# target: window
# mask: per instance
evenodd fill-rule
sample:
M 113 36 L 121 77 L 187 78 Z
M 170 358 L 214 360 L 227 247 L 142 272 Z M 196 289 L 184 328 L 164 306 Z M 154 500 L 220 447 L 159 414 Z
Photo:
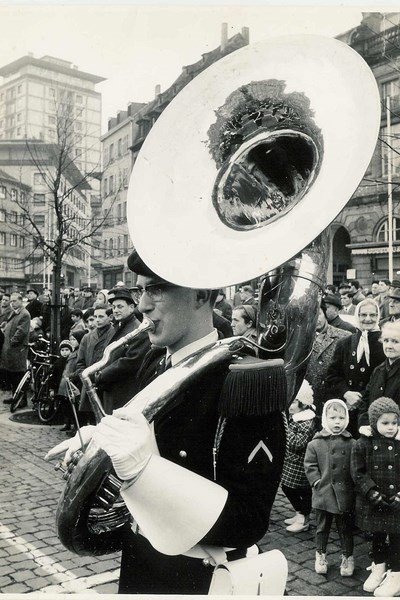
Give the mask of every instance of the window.
M 21 129 L 19 126 L 17 129 L 17 136 L 20 136 L 21 134 Z
M 118 141 L 118 156 L 119 158 L 122 154 L 122 139 L 121 137 Z
M 77 94 L 76 97 L 76 102 L 81 104 L 83 102 L 83 98 L 82 96 Z
M 18 236 L 15 234 L 10 234 L 10 246 L 15 247 L 17 246 L 17 242 Z
M 6 211 L 4 209 L 0 209 L 0 222 L 5 222 L 6 220 Z
M 109 179 L 109 191 L 110 193 L 114 192 L 114 178 L 112 174 Z
M 0 199 L 5 199 L 6 197 L 6 187 L 2 186 L 0 186 Z
M 0 245 L 5 245 L 6 243 L 6 234 L 4 232 L 0 232 Z
M 17 93 L 20 94 L 22 93 L 22 85 L 18 85 L 17 89 Z
M 35 203 L 36 204 L 44 204 L 45 202 L 45 194 L 41 194 L 36 193 L 33 195 L 33 199 Z
M 114 160 L 114 144 L 110 144 L 109 151 L 109 161 L 112 162 L 110 161 Z
M 25 246 L 25 238 L 22 236 L 20 236 L 19 241 L 19 246 L 20 248 L 24 248 Z
M 376 239 L 379 242 L 388 242 L 389 237 L 388 232 L 388 227 L 389 223 L 388 218 L 380 225 L 377 232 Z M 393 218 L 393 241 L 400 241 L 400 218 Z
M 17 191 L 15 188 L 12 188 L 11 191 L 11 200 L 13 201 L 17 201 L 17 196 L 18 198 Z
M 388 175 L 388 165 L 391 164 L 392 174 L 400 174 L 400 123 L 391 125 L 391 133 L 389 138 L 387 127 L 383 127 L 380 134 L 381 142 L 381 169 L 382 175 Z
M 19 113 L 17 115 L 17 122 L 20 122 L 22 117 L 22 115 L 23 114 Z
M 51 124 L 55 124 L 56 122 L 56 117 L 52 115 L 48 115 L 48 123 Z
M 19 225 L 20 225 L 24 226 L 25 224 L 25 215 L 21 213 L 21 214 L 18 215 L 18 219 Z
M 34 185 L 42 185 L 45 179 L 44 173 L 36 172 L 35 172 L 33 177 L 33 181 Z
M 20 191 L 20 202 L 21 204 L 25 203 L 26 197 L 25 192 Z
M 56 96 L 55 91 L 55 89 L 53 88 L 49 88 L 48 93 L 49 91 L 49 96 L 53 98 Z
M 15 223 L 17 223 L 17 212 L 15 211 L 11 211 L 10 216 L 10 222 Z

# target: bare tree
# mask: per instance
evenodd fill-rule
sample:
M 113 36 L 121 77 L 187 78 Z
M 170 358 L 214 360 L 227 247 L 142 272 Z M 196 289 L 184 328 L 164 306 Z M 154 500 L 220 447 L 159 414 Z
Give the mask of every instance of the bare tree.
M 43 194 L 31 193 L 18 198 L 17 204 L 23 216 L 13 227 L 24 233 L 27 238 L 33 240 L 26 259 L 33 260 L 33 253 L 39 250 L 50 263 L 52 270 L 51 335 L 52 346 L 54 349 L 60 338 L 61 278 L 63 260 L 71 254 L 93 248 L 95 244 L 94 238 L 110 215 L 114 202 L 102 216 L 93 219 L 87 195 L 91 190 L 93 181 L 99 178 L 99 169 L 98 165 L 87 170 L 79 170 L 76 163 L 82 164 L 86 162 L 84 155 L 87 150 L 82 150 L 83 133 L 77 128 L 77 115 L 76 108 L 70 100 L 67 91 L 57 99 L 54 113 L 56 138 L 54 143 L 46 143 L 36 140 L 26 140 L 26 155 L 21 162 L 20 177 L 23 182 L 22 173 L 27 162 L 34 168 L 36 178 L 40 180 L 38 188 Z M 38 211 L 42 213 L 45 209 L 47 228 L 37 218 Z

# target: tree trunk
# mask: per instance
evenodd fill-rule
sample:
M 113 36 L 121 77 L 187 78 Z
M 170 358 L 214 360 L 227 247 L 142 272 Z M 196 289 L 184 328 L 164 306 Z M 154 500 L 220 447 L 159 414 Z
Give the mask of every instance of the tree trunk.
M 51 308 L 51 327 L 50 332 L 51 350 L 56 355 L 60 341 L 61 319 L 60 315 L 61 311 L 60 282 L 61 284 L 61 257 L 58 252 L 54 258 L 53 267 L 52 295 Z

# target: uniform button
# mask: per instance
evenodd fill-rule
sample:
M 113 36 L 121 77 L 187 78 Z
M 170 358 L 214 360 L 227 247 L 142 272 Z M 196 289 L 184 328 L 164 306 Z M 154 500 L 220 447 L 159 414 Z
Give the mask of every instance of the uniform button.
M 378 465 L 374 465 L 374 470 L 378 470 L 379 469 Z
M 389 489 L 393 490 L 394 489 L 394 485 L 392 484 L 390 484 L 389 487 Z
M 186 451 L 182 450 L 179 452 L 179 456 L 182 458 L 186 458 L 187 456 L 187 455 Z
M 319 364 L 322 365 L 324 363 L 321 361 L 319 361 Z
M 374 447 L 374 450 L 378 450 L 378 446 L 376 444 Z
M 360 371 L 364 373 L 365 372 L 365 368 L 363 366 L 362 368 L 361 366 Z
M 204 560 L 202 562 L 203 566 L 207 567 L 211 565 L 209 564 L 211 564 L 209 559 L 202 559 Z
M 392 446 L 388 446 L 388 450 L 393 450 L 393 447 Z
M 351 387 L 352 385 L 352 380 L 348 380 L 350 381 L 348 382 Z
M 354 350 L 352 353 L 352 356 L 355 356 L 356 354 L 356 353 Z
M 393 466 L 392 465 L 388 465 L 388 470 L 392 470 L 393 468 Z
M 353 370 L 355 368 L 354 365 L 350 365 L 350 369 Z

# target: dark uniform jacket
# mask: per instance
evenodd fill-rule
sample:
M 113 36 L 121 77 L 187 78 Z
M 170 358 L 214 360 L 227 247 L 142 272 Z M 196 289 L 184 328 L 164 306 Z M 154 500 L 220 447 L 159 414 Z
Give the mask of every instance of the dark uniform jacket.
M 357 495 L 356 506 L 356 523 L 362 530 L 372 532 L 382 532 L 400 534 L 400 523 L 399 512 L 392 507 L 381 507 L 373 506 L 366 498 L 368 491 L 375 488 L 388 499 L 395 494 L 400 491 L 400 440 L 386 438 L 375 432 L 372 437 L 361 436 L 353 448 L 351 463 L 351 473 L 356 486 Z
M 216 434 L 221 414 L 220 395 L 229 371 L 228 366 L 224 365 L 212 369 L 183 391 L 159 411 L 154 420 L 156 440 L 161 456 L 210 480 L 214 480 L 229 491 L 227 501 L 215 524 L 200 543 L 239 549 L 240 557 L 244 556 L 246 547 L 251 546 L 262 538 L 268 527 L 269 517 L 279 483 L 285 451 L 285 432 L 282 412 L 276 408 L 261 416 L 240 415 L 227 418 L 220 440 L 216 442 Z M 123 549 L 121 568 L 120 593 L 207 594 L 213 568 L 205 565 L 202 560 L 181 556 L 166 556 L 156 551 L 144 537 L 128 532 Z M 143 387 L 157 376 L 161 352 L 153 350 L 148 354 L 141 374 Z M 213 460 L 213 448 L 218 448 L 215 471 Z M 201 497 L 197 508 L 201 512 Z
M 390 398 L 395 401 L 398 406 L 400 406 L 400 359 L 397 359 L 391 366 L 386 358 L 385 362 L 378 366 L 373 372 L 362 399 L 359 409 L 359 417 L 358 422 L 359 426 L 368 425 L 368 408 L 373 401 L 383 396 Z
M 96 382 L 102 395 L 103 407 L 107 414 L 111 414 L 114 409 L 121 407 L 137 393 L 138 389 L 138 382 L 136 376 L 146 353 L 150 349 L 150 344 L 147 332 L 142 332 L 127 345 L 123 345 L 113 352 L 110 364 L 103 368 L 96 378 Z M 109 344 L 119 340 L 129 333 L 138 328 L 139 322 L 133 313 L 128 317 L 115 326 L 114 333 L 109 342 Z
M 26 308 L 25 306 L 26 309 L 29 313 L 32 319 L 36 317 L 41 316 L 42 308 L 42 304 L 39 300 L 35 298 L 27 303 Z

